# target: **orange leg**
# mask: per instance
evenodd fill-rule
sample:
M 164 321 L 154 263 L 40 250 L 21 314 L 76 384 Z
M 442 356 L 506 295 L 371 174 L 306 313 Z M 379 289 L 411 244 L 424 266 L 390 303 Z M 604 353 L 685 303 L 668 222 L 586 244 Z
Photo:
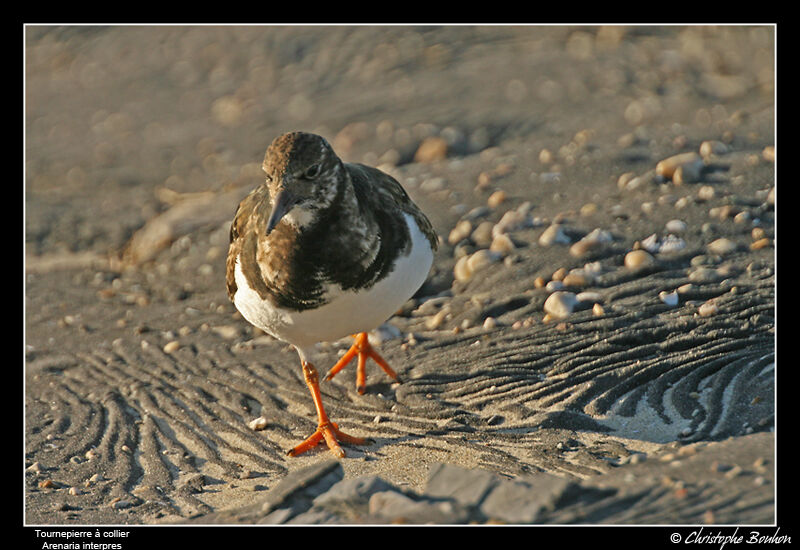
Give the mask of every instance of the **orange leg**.
M 365 393 L 366 379 L 366 375 L 365 366 L 367 358 L 371 358 L 393 379 L 399 382 L 399 377 L 383 358 L 377 353 L 368 341 L 368 336 L 366 331 L 358 334 L 354 335 L 355 341 L 351 347 L 327 373 L 325 380 L 330 380 L 349 363 L 358 354 L 357 372 L 356 375 L 356 388 L 359 394 Z
M 316 446 L 324 439 L 330 450 L 339 458 L 343 458 L 345 454 L 338 442 L 360 445 L 369 443 L 369 440 L 351 436 L 339 430 L 337 425 L 329 420 L 324 408 L 319 387 L 317 371 L 313 365 L 304 361 L 302 365 L 305 381 L 311 393 L 318 416 L 318 428 L 314 433 L 301 443 L 286 453 L 290 456 L 296 456 L 303 453 Z

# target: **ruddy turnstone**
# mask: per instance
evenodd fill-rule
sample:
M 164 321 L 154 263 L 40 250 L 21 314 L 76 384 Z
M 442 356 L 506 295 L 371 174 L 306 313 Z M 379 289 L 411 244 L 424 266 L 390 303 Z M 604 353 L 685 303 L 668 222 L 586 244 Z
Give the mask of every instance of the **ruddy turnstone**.
M 278 137 L 268 147 L 262 167 L 267 179 L 240 203 L 231 227 L 226 279 L 228 295 L 245 319 L 268 334 L 293 345 L 300 356 L 303 374 L 318 414 L 318 428 L 313 434 L 286 454 L 297 456 L 325 440 L 330 450 L 341 458 L 345 454 L 338 443 L 365 444 L 367 440 L 345 434 L 330 420 L 323 406 L 316 367 L 315 343 L 355 335 L 355 343 L 327 374 L 328 380 L 358 355 L 356 386 L 359 393 L 365 392 L 365 360 L 371 356 L 393 380 L 398 376 L 368 342 L 367 333 L 391 317 L 423 284 L 431 267 L 438 239 L 429 221 L 394 178 L 369 165 L 342 162 L 325 139 L 311 133 L 293 132 Z

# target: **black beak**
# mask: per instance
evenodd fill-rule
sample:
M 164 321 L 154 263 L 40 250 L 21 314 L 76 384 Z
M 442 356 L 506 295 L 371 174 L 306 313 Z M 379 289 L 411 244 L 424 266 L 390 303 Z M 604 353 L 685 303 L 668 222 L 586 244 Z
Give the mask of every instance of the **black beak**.
M 289 212 L 296 203 L 296 199 L 290 192 L 282 188 L 274 198 L 272 211 L 267 223 L 266 234 L 268 235 L 280 221 L 285 214 Z

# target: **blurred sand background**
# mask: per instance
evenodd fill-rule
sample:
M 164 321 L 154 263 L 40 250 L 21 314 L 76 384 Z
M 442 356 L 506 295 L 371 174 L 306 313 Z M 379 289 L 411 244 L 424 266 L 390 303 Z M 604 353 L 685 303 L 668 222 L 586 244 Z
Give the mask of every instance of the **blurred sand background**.
M 636 482 L 698 494 L 690 507 L 667 506 L 647 522 L 770 522 L 774 516 L 774 394 L 775 28 L 767 26 L 247 26 L 28 26 L 25 32 L 25 521 L 36 524 L 170 523 L 255 503 L 289 473 L 329 458 L 323 450 L 290 460 L 282 452 L 314 430 L 313 410 L 294 351 L 249 327 L 228 301 L 223 287 L 228 228 L 238 200 L 262 181 L 260 166 L 266 146 L 282 132 L 299 129 L 323 134 L 343 159 L 378 166 L 395 176 L 430 217 L 443 241 L 428 283 L 375 337 L 405 383 L 393 386 L 377 369 L 370 370 L 367 395 L 356 394 L 351 370 L 323 387 L 330 412 L 345 430 L 375 439 L 375 446 L 349 450 L 342 464 L 346 479 L 372 473 L 409 490 L 423 491 L 431 466 L 441 462 L 515 477 L 543 472 L 591 483 L 630 483 L 626 468 L 656 468 Z M 681 459 L 720 443 L 743 453 L 691 480 Z M 678 175 L 655 172 L 659 162 L 680 153 L 695 153 Z M 568 292 L 566 314 L 548 314 L 544 302 L 557 290 Z M 727 481 L 725 499 L 703 490 L 715 478 Z M 348 342 L 324 343 L 332 364 Z M 646 249 L 633 266 L 625 260 L 633 249 Z M 267 428 L 256 432 L 247 424 L 262 416 Z M 743 475 L 721 478 L 736 463 Z

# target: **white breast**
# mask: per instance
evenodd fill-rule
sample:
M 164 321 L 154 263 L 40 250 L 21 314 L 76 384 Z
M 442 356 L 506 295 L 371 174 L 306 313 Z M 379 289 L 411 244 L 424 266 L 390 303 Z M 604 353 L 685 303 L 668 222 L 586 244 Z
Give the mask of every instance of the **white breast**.
M 321 307 L 309 310 L 293 311 L 279 308 L 264 300 L 248 286 L 237 257 L 235 271 L 237 290 L 234 299 L 235 306 L 249 322 L 275 337 L 295 345 L 300 353 L 320 341 L 334 341 L 349 335 L 374 329 L 395 313 L 419 288 L 425 281 L 433 261 L 433 253 L 429 242 L 412 217 L 405 214 L 412 240 L 412 246 L 409 255 L 398 258 L 391 273 L 368 289 L 357 292 L 345 292 L 336 286 L 329 287 L 330 301 Z

